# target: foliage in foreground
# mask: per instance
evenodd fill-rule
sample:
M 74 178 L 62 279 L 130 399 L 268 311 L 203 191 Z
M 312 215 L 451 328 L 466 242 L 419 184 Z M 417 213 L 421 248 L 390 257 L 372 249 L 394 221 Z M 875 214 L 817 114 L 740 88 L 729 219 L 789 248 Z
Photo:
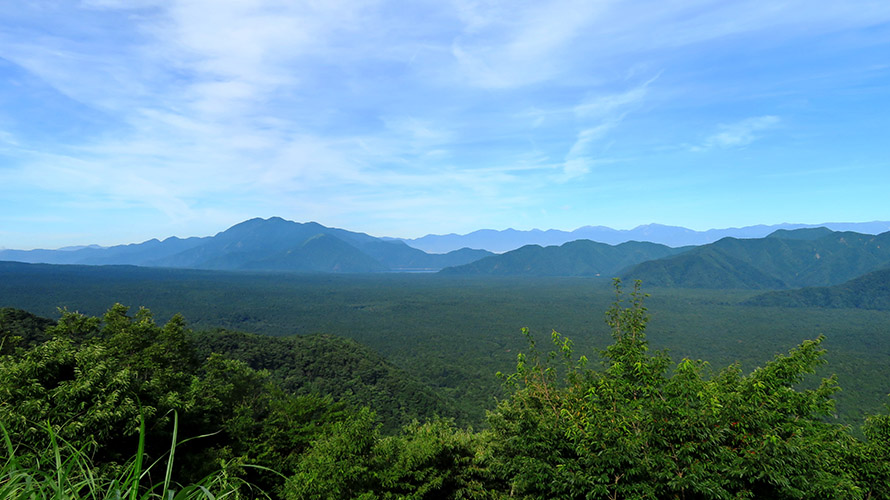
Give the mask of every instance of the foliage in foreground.
M 846 428 L 827 422 L 833 411 L 832 395 L 837 389 L 834 378 L 825 379 L 814 389 L 799 389 L 801 383 L 822 361 L 821 338 L 805 343 L 744 376 L 735 364 L 709 377 L 707 364 L 685 359 L 672 368 L 666 353 L 649 354 L 644 331 L 648 319 L 638 284 L 629 297 L 630 307 L 614 307 L 606 314 L 615 342 L 602 352 L 602 370 L 586 369 L 587 358 L 574 359 L 570 340 L 552 334 L 560 355 L 520 357 L 516 372 L 506 378 L 514 393 L 489 417 L 498 457 L 516 492 L 537 498 L 773 498 L 862 498 L 874 485 L 851 465 L 850 458 L 862 454 L 865 446 L 853 438 Z M 886 460 L 874 473 L 888 479 Z M 562 357 L 561 376 L 556 360 Z
M 94 477 L 120 477 L 128 468 L 138 445 L 140 452 L 137 458 L 153 461 L 167 453 L 175 432 L 187 437 L 208 435 L 197 442 L 180 443 L 175 478 L 187 484 L 199 484 L 223 462 L 257 464 L 268 469 L 239 470 L 240 474 L 269 492 L 280 486 L 281 480 L 268 470 L 292 463 L 326 427 L 348 416 L 342 407 L 329 398 L 313 394 L 298 396 L 286 393 L 271 382 L 268 373 L 252 369 L 242 362 L 212 355 L 203 360 L 195 358 L 182 317 L 176 316 L 162 326 L 156 325 L 145 308 L 130 316 L 126 307 L 116 304 L 100 319 L 65 311 L 58 323 L 45 330 L 51 339 L 0 358 L 0 420 L 18 450 L 16 462 L 21 466 L 42 468 L 48 464 L 40 450 L 52 449 L 55 441 L 68 444 L 85 459 L 77 464 L 89 464 Z M 153 438 L 144 441 L 143 426 Z
M 57 500 L 80 499 L 103 500 L 210 500 L 231 498 L 237 500 L 245 498 L 245 492 L 252 498 L 269 498 L 265 493 L 227 471 L 224 462 L 221 469 L 210 474 L 191 484 L 181 485 L 172 481 L 175 451 L 177 447 L 175 425 L 171 447 L 165 458 L 166 465 L 159 460 L 151 464 L 144 463 L 145 428 L 144 421 L 140 428 L 137 453 L 118 471 L 118 476 L 96 473 L 97 469 L 91 457 L 85 450 L 59 438 L 50 426 L 42 430 L 50 441 L 47 449 L 26 451 L 24 457 L 17 455 L 21 450 L 14 445 L 6 428 L 0 425 L 5 458 L 0 465 L 0 498 L 7 500 L 25 500 L 48 499 Z M 164 472 L 154 472 L 156 482 L 152 483 L 153 470 L 165 466 Z
M 68 314 L 47 331 L 51 339 L 0 358 L 0 420 L 8 430 L 6 468 L 0 482 L 0 490 L 33 483 L 50 492 L 65 480 L 81 489 L 85 477 L 106 491 L 129 483 L 109 478 L 132 477 L 133 462 L 160 459 L 167 451 L 143 439 L 140 422 L 162 438 L 177 433 L 171 415 L 182 414 L 182 435 L 215 434 L 177 449 L 177 477 L 201 486 L 207 478 L 224 478 L 232 494 L 249 494 L 238 481 L 242 478 L 286 499 L 438 499 L 557 498 L 746 499 L 890 498 L 890 413 L 869 417 L 863 426 L 864 441 L 854 437 L 848 428 L 833 423 L 833 394 L 838 390 L 834 377 L 815 383 L 807 378 L 823 361 L 822 338 L 806 342 L 746 375 L 735 364 L 715 373 L 703 362 L 685 359 L 674 365 L 665 352 L 650 353 L 645 333 L 648 318 L 639 284 L 627 295 L 616 281 L 617 301 L 606 315 L 614 341 L 593 360 L 575 354 L 571 341 L 553 332 L 554 352 L 539 354 L 529 334 L 529 353 L 518 355 L 516 371 L 503 377 L 509 395 L 488 416 L 488 429 L 478 432 L 457 428 L 451 420 L 438 418 L 406 424 L 397 435 L 385 433 L 371 409 L 354 411 L 315 394 L 293 396 L 271 381 L 269 374 L 215 353 L 200 361 L 194 357 L 180 317 L 159 328 L 145 310 L 130 318 L 122 306 L 115 306 L 101 319 Z M 61 453 L 38 453 L 33 450 L 58 450 L 57 442 L 68 443 L 77 461 L 61 460 Z M 261 464 L 269 469 L 248 469 L 237 465 L 247 462 Z M 152 495 L 153 489 L 126 490 L 133 494 Z M 134 443 L 146 448 L 130 459 Z M 217 464 L 235 464 L 213 475 Z M 36 498 L 63 498 L 40 492 Z
M 377 499 L 479 499 L 498 498 L 498 489 L 493 487 L 496 481 L 488 467 L 483 452 L 485 446 L 483 435 L 454 428 L 450 422 L 441 420 L 407 425 L 399 436 L 381 436 L 369 412 L 361 412 L 354 419 L 337 424 L 303 456 L 296 474 L 289 479 L 286 486 L 286 497 L 300 499 L 341 499 L 348 498 Z

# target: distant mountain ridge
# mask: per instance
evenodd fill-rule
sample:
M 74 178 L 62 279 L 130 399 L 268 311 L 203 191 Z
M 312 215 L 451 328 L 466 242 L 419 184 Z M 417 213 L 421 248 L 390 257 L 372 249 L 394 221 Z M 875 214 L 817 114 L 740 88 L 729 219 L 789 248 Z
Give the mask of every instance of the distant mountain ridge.
M 461 248 L 476 248 L 498 253 L 514 250 L 526 245 L 557 246 L 575 240 L 584 239 L 615 245 L 629 241 L 647 241 L 673 247 L 710 244 L 725 237 L 744 238 L 762 238 L 779 230 L 791 230 L 822 227 L 835 231 L 851 231 L 869 234 L 879 234 L 890 230 L 890 221 L 875 221 L 860 223 L 786 224 L 749 226 L 740 228 L 710 229 L 702 232 L 682 227 L 653 224 L 642 225 L 630 230 L 618 230 L 603 226 L 586 226 L 570 231 L 533 229 L 527 231 L 511 229 L 501 230 L 483 229 L 462 235 L 455 234 L 437 235 L 432 234 L 413 239 L 400 239 L 409 245 L 427 252 L 442 253 Z
M 388 241 L 365 234 L 324 226 L 314 222 L 298 223 L 275 217 L 267 219 L 254 218 L 238 224 L 211 237 L 171 238 L 161 241 L 154 239 L 141 243 L 104 248 L 91 246 L 64 250 L 0 251 L 0 260 L 30 263 L 95 265 L 127 265 L 215 270 L 234 270 L 355 273 L 399 271 L 435 271 L 445 267 L 463 264 L 492 254 L 486 251 L 465 249 L 443 254 L 429 254 L 398 241 Z
M 368 234 L 327 227 L 315 222 L 299 223 L 276 217 L 250 219 L 209 237 L 153 239 L 142 243 L 109 247 L 70 247 L 58 250 L 0 251 L 0 260 L 50 264 L 123 265 L 214 270 L 275 271 L 323 273 L 428 272 L 440 271 L 449 274 L 564 276 L 620 276 L 627 279 L 640 279 L 654 287 L 780 289 L 836 285 L 883 267 L 890 267 L 890 231 L 875 235 L 847 231 L 839 233 L 823 226 L 792 229 L 783 226 L 760 238 L 725 237 L 706 245 L 677 247 L 649 241 L 635 241 L 610 244 L 583 238 L 556 245 L 528 245 L 497 255 L 485 250 L 461 249 L 442 254 L 427 253 L 398 240 L 373 237 Z M 702 232 L 653 224 L 635 229 L 657 240 L 684 233 L 686 238 L 709 237 L 727 231 L 757 233 L 777 226 L 753 226 L 748 228 Z M 585 227 L 570 233 L 555 231 L 481 231 L 474 233 L 522 238 L 534 233 L 541 238 L 561 238 L 567 235 L 622 233 L 605 227 Z M 890 223 L 879 222 L 862 224 L 837 224 L 878 229 Z
M 620 277 L 626 280 L 640 279 L 649 286 L 716 289 L 782 289 L 836 285 L 870 272 L 890 266 L 890 232 L 874 235 L 851 232 L 837 232 L 824 228 L 804 228 L 793 230 L 778 230 L 763 238 L 744 239 L 727 237 L 706 245 L 675 248 L 650 242 L 629 242 L 613 245 L 585 240 L 579 240 L 556 246 L 529 245 L 459 266 L 445 268 L 439 273 L 470 275 L 580 276 Z
M 780 289 L 835 285 L 890 265 L 890 232 L 874 235 L 851 232 L 835 232 L 822 228 L 810 228 L 791 231 L 777 231 L 765 238 L 751 239 L 724 238 L 711 244 L 696 247 L 682 254 L 641 263 L 623 274 L 623 279 L 640 279 L 651 286 L 694 288 Z
M 684 252 L 692 247 L 674 248 L 659 244 L 647 242 L 629 242 L 613 245 L 587 240 L 577 240 L 558 246 L 550 246 L 528 245 L 502 254 L 490 256 L 464 265 L 446 268 L 439 272 L 445 274 L 478 275 L 520 275 L 543 276 L 599 276 L 612 277 L 624 269 L 639 263 Z

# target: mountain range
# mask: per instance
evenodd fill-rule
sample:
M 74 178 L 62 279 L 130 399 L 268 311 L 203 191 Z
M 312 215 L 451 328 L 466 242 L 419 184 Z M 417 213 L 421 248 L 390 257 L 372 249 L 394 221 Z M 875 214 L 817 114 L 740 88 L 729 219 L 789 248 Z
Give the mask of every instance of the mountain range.
M 543 246 L 561 245 L 567 242 L 584 239 L 615 245 L 630 241 L 646 241 L 674 247 L 710 244 L 725 237 L 744 238 L 763 238 L 778 230 L 792 230 L 806 228 L 824 227 L 836 231 L 851 231 L 869 234 L 878 234 L 890 230 L 890 221 L 875 221 L 862 223 L 826 223 L 813 225 L 798 224 L 758 225 L 737 228 L 713 229 L 698 231 L 682 227 L 656 224 L 642 225 L 630 230 L 618 230 L 603 226 L 586 226 L 570 231 L 533 229 L 527 231 L 511 229 L 501 230 L 484 229 L 465 234 L 428 235 L 414 239 L 400 239 L 411 246 L 431 253 L 442 253 L 462 248 L 476 248 L 498 253 L 506 252 L 531 244 Z
M 649 241 L 633 241 L 611 244 L 584 239 L 548 246 L 533 244 L 498 254 L 485 250 L 464 248 L 440 254 L 424 252 L 399 240 L 373 237 L 368 234 L 327 227 L 314 222 L 300 223 L 274 218 L 247 220 L 213 236 L 205 237 L 154 239 L 142 243 L 109 247 L 90 246 L 55 250 L 0 250 L 0 260 L 52 264 L 117 265 L 218 270 L 280 271 L 322 273 L 361 273 L 422 271 L 458 275 L 601 276 L 643 280 L 649 286 L 693 288 L 774 290 L 838 286 L 872 272 L 890 267 L 890 231 L 875 235 L 850 231 L 834 231 L 825 227 L 789 229 L 779 228 L 760 238 L 725 237 L 707 244 L 677 247 Z M 670 232 L 665 226 L 648 226 L 651 235 L 658 233 L 653 228 Z M 761 231 L 768 226 L 753 226 L 747 229 Z M 871 223 L 872 230 L 888 223 Z M 554 235 L 553 230 L 539 233 Z
M 851 232 L 836 232 L 826 228 L 805 228 L 794 230 L 778 230 L 763 238 L 742 239 L 727 237 L 706 245 L 675 248 L 648 242 L 626 242 L 615 246 L 584 240 L 546 247 L 531 245 L 462 265 L 443 269 L 442 274 L 484 275 L 617 276 L 627 280 L 640 279 L 648 286 L 723 289 L 765 289 L 776 290 L 805 287 L 833 286 L 874 271 L 890 266 L 890 232 L 874 235 Z
M 381 239 L 362 233 L 327 227 L 314 222 L 298 223 L 274 217 L 267 219 L 252 219 L 236 225 L 211 237 L 195 237 L 184 239 L 173 237 L 161 241 L 154 239 L 141 243 L 103 248 L 92 246 L 60 250 L 0 250 L 0 260 L 16 261 L 30 263 L 99 265 L 128 265 L 219 270 L 239 270 L 354 273 L 400 271 L 435 271 L 444 267 L 464 264 L 492 254 L 483 250 L 462 249 L 442 254 L 429 254 L 399 241 Z
M 751 239 L 724 238 L 713 243 L 696 247 L 677 255 L 641 263 L 621 274 L 624 279 L 641 279 L 650 286 L 702 288 L 779 289 L 835 285 L 890 265 L 890 232 L 874 235 L 851 232 L 834 232 L 824 227 L 791 231 L 776 231 L 765 238 Z
M 675 248 L 655 243 L 634 241 L 613 245 L 586 240 L 577 240 L 558 246 L 527 245 L 518 249 L 501 254 L 489 256 L 476 261 L 459 266 L 445 268 L 440 272 L 444 274 L 483 275 L 579 276 L 604 276 L 611 277 L 629 267 L 642 262 L 659 259 L 686 251 L 691 247 Z

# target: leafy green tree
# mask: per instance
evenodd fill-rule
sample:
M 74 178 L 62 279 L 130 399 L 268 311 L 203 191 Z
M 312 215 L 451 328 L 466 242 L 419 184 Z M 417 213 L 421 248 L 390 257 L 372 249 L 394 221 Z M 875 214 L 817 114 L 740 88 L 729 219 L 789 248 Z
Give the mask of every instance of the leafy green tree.
M 286 495 L 289 500 L 304 499 L 486 499 L 498 498 L 497 489 L 490 487 L 496 482 L 488 466 L 483 435 L 454 428 L 451 422 L 444 420 L 408 424 L 398 436 L 381 436 L 374 414 L 365 408 L 352 418 L 334 425 L 326 435 L 322 436 L 302 458 L 297 471 L 287 482 Z
M 429 499 L 483 499 L 496 498 L 496 479 L 490 471 L 486 435 L 454 428 L 450 421 L 442 420 L 433 420 L 425 423 L 414 422 L 404 427 L 401 435 L 388 437 L 378 442 L 375 451 L 377 457 L 376 477 L 381 498 Z
M 183 317 L 177 315 L 162 326 L 156 325 L 149 310 L 143 308 L 130 316 L 128 308 L 117 303 L 100 318 L 64 311 L 59 321 L 45 330 L 49 340 L 27 349 L 19 348 L 14 355 L 0 356 L 0 420 L 14 442 L 28 450 L 48 449 L 47 437 L 51 435 L 85 452 L 93 462 L 111 474 L 133 456 L 143 422 L 153 438 L 145 443 L 145 452 L 151 460 L 167 453 L 172 436 L 174 415 L 178 415 L 179 438 L 204 437 L 180 444 L 177 461 L 178 478 L 193 482 L 218 470 L 221 462 L 238 466 L 231 470 L 270 492 L 281 488 L 284 478 L 273 471 L 295 472 L 299 458 L 313 440 L 332 424 L 347 417 L 344 405 L 314 394 L 294 395 L 283 391 L 271 378 L 269 372 L 252 370 L 246 363 L 211 353 L 202 363 L 196 358 Z M 248 462 L 265 468 L 238 468 Z
M 20 443 L 35 448 L 45 448 L 46 434 L 40 425 L 47 422 L 55 434 L 65 440 L 106 454 L 109 460 L 117 459 L 114 442 L 127 441 L 127 453 L 132 454 L 133 444 L 126 439 L 138 435 L 141 414 L 154 414 L 154 409 L 141 407 L 136 397 L 138 384 L 136 372 L 118 367 L 102 345 L 77 346 L 71 339 L 57 337 L 30 350 L 18 359 L 8 357 L 0 361 L 0 419 Z
M 861 488 L 866 492 L 865 499 L 890 499 L 890 405 L 886 413 L 868 416 L 865 421 L 862 429 L 866 440 L 850 453 L 847 462 L 857 473 Z
M 244 462 L 261 466 L 265 469 L 247 469 L 245 477 L 252 483 L 269 492 L 282 493 L 284 475 L 290 475 L 298 470 L 300 460 L 313 441 L 348 416 L 343 405 L 333 402 L 330 396 L 287 394 L 276 386 L 270 384 L 255 397 L 243 401 L 235 407 L 231 416 L 223 423 L 223 430 L 226 438 L 227 448 Z
M 216 329 L 212 331 L 198 332 L 190 336 L 201 359 L 215 352 L 227 358 L 241 360 L 255 370 L 267 370 L 270 376 L 269 380 L 279 385 L 286 392 L 299 395 L 321 394 L 331 396 L 335 401 L 353 408 L 370 406 L 382 423 L 382 432 L 395 435 L 406 424 L 414 420 L 425 420 L 437 415 L 454 418 L 457 422 L 466 417 L 449 401 L 437 394 L 429 387 L 394 366 L 374 351 L 353 341 L 329 335 L 317 334 L 303 336 L 275 337 Z
M 184 344 L 184 323 L 181 317 L 175 317 L 162 328 L 155 325 L 148 310 L 142 309 L 133 317 L 128 316 L 126 307 L 116 303 L 101 319 L 65 311 L 56 325 L 48 328 L 46 333 L 53 338 L 16 356 L 8 356 L 0 359 L 0 418 L 20 441 L 42 449 L 46 433 L 35 430 L 46 421 L 59 438 L 94 451 L 97 462 L 120 463 L 132 454 L 142 417 L 160 440 L 169 437 L 172 411 L 188 412 L 195 404 L 189 389 L 192 382 L 194 365 Z
M 735 499 L 740 498 L 858 498 L 862 492 L 844 459 L 855 450 L 856 442 L 844 428 L 824 421 L 834 409 L 830 395 L 837 389 L 833 378 L 825 379 L 816 389 L 798 389 L 805 374 L 810 373 L 822 362 L 821 339 L 806 342 L 746 376 L 734 365 L 709 378 L 706 363 L 683 359 L 672 371 L 666 353 L 649 353 L 645 332 L 648 317 L 638 282 L 626 301 L 616 279 L 617 302 L 606 314 L 615 342 L 602 352 L 602 370 L 587 369 L 584 356 L 575 361 L 571 342 L 554 332 L 553 340 L 565 364 L 560 368 L 555 363 L 557 356 L 520 355 L 515 373 L 506 378 L 513 394 L 489 416 L 501 472 L 510 482 L 513 493 L 530 498 L 621 498 Z

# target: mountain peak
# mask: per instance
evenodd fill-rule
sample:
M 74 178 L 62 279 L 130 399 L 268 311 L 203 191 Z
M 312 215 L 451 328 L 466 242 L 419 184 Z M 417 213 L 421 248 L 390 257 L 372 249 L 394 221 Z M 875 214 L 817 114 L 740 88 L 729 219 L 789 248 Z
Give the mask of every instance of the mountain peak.
M 816 227 L 812 228 L 788 229 L 779 229 L 771 233 L 766 237 L 770 238 L 788 239 L 803 240 L 815 240 L 834 233 L 835 232 L 825 227 Z

